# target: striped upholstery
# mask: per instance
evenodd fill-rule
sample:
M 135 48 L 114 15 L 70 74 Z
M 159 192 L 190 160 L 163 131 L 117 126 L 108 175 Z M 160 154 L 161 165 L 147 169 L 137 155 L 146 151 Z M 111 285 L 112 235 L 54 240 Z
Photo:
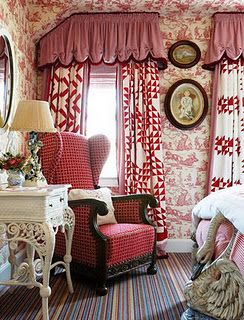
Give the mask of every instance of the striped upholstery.
M 115 210 L 115 214 L 118 224 L 113 224 L 101 225 L 98 231 L 92 220 L 92 210 L 95 210 L 92 203 L 81 200 L 84 203 L 78 207 L 73 208 L 76 220 L 72 247 L 72 258 L 74 262 L 78 263 L 86 268 L 91 268 L 91 273 L 99 273 L 102 269 L 107 278 L 107 268 L 117 264 L 131 263 L 135 260 L 136 261 L 134 265 L 139 266 L 146 263 L 155 263 L 155 227 L 142 218 L 140 213 L 145 206 L 145 196 L 140 198 L 140 194 L 134 196 L 125 196 L 113 197 L 113 203 Z M 40 153 L 44 174 L 47 179 L 48 183 L 59 184 L 71 184 L 72 188 L 87 189 L 93 189 L 97 186 L 99 178 L 103 165 L 107 158 L 109 151 L 109 141 L 105 136 L 101 135 L 94 136 L 89 139 L 81 135 L 69 132 L 51 133 L 42 135 L 42 140 L 44 145 Z M 58 232 L 56 238 L 55 255 L 62 256 L 65 254 L 65 246 L 64 235 Z M 103 236 L 100 238 L 99 230 Z M 105 267 L 102 263 L 100 260 L 104 261 Z
M 220 225 L 220 226 L 217 233 L 215 241 L 215 245 L 214 256 L 213 258 L 217 258 L 224 250 L 227 246 L 232 236 L 233 230 L 231 223 L 225 222 Z M 207 237 L 210 221 L 211 220 L 201 220 L 198 226 L 196 233 L 196 239 L 199 246 L 200 247 L 203 245 Z
M 213 258 L 217 258 L 224 250 L 227 246 L 232 236 L 233 232 L 233 225 L 229 222 L 223 222 L 220 226 L 217 232 L 215 243 L 215 249 Z M 244 235 L 238 233 L 235 240 L 230 256 L 230 259 L 234 261 L 239 268 L 244 277 Z M 198 226 L 196 234 L 196 240 L 200 248 L 202 246 L 207 237 L 208 230 L 209 228 L 210 220 L 201 220 Z
M 242 275 L 244 278 L 244 235 L 239 233 L 238 233 L 235 240 L 230 257 L 230 259 L 234 261 L 239 268 Z

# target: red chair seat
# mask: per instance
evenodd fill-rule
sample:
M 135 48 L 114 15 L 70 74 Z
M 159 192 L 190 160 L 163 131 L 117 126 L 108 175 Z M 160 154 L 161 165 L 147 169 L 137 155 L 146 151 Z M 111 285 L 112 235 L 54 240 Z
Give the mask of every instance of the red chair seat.
M 122 223 L 120 224 L 110 224 L 100 225 L 99 229 L 108 239 L 108 250 L 107 265 L 111 266 L 124 261 L 131 260 L 136 256 L 141 256 L 145 255 L 145 252 L 150 253 L 153 251 L 154 244 L 155 238 L 155 232 L 153 227 L 149 225 L 141 224 L 130 224 Z M 123 246 L 120 244 L 123 243 Z

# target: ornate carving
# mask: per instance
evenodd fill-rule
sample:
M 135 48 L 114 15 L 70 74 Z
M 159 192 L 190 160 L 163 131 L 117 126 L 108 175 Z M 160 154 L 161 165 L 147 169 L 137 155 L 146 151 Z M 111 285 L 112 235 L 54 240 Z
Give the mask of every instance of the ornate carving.
M 7 234 L 7 239 L 4 241 L 9 241 L 10 243 L 10 248 L 14 250 L 17 246 L 18 241 L 25 241 L 31 243 L 37 250 L 41 255 L 46 255 L 46 241 L 47 241 L 45 233 L 45 229 L 44 224 L 40 223 L 10 223 L 6 224 L 0 223 L 0 237 L 2 237 L 3 233 L 6 232 Z
M 191 308 L 199 311 L 202 313 L 221 320 L 244 320 L 244 280 L 237 266 L 233 262 L 228 259 L 235 237 L 237 231 L 236 229 L 229 244 L 223 254 L 205 268 L 197 279 L 188 282 L 185 287 L 185 294 L 188 304 Z M 227 219 L 223 215 L 219 213 L 212 219 L 209 230 L 206 242 L 199 250 L 196 257 L 198 262 L 202 262 L 209 263 L 212 257 L 214 249 L 213 245 L 219 225 Z
M 75 219 L 75 215 L 73 211 L 70 207 L 68 207 L 64 209 L 64 222 L 65 226 L 66 226 L 70 229 L 72 229 L 74 227 Z
M 185 295 L 190 307 L 201 312 L 202 313 L 218 319 L 229 320 L 229 319 L 238 320 L 244 319 L 244 281 L 240 272 L 233 262 L 225 258 L 217 260 L 202 272 L 200 276 L 195 280 L 187 283 L 185 289 Z
M 114 275 L 116 274 L 123 273 L 127 271 L 137 267 L 138 266 L 142 266 L 143 264 L 147 264 L 152 261 L 152 255 L 147 255 L 134 260 L 125 262 L 125 263 L 113 266 L 108 269 L 108 275 L 109 277 Z

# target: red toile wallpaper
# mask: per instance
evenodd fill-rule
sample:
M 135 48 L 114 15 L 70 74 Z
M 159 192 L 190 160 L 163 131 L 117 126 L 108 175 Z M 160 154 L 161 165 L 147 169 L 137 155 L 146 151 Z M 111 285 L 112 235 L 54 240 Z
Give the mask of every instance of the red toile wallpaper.
M 0 24 L 6 27 L 12 36 L 14 45 L 16 66 L 16 79 L 15 102 L 21 99 L 35 99 L 38 91 L 35 63 L 35 43 L 47 32 L 64 19 L 74 13 L 83 12 L 138 12 L 147 11 L 160 13 L 160 27 L 166 52 L 173 43 L 179 40 L 190 40 L 196 43 L 201 51 L 201 58 L 198 64 L 188 69 L 180 69 L 168 62 L 168 68 L 160 72 L 162 128 L 166 182 L 166 199 L 169 234 L 169 238 L 185 238 L 189 239 L 191 231 L 191 211 L 194 205 L 205 195 L 209 149 L 209 137 L 211 112 L 210 108 L 212 73 L 202 69 L 203 62 L 211 30 L 211 15 L 221 7 L 221 11 L 243 11 L 244 7 L 239 1 L 231 0 L 217 0 L 209 2 L 198 0 L 173 1 L 169 6 L 169 1 L 163 0 L 152 1 L 126 0 L 113 1 L 109 0 L 96 0 L 92 1 L 84 0 L 54 0 L 50 1 L 44 0 L 8 0 L 0 3 Z M 165 94 L 172 84 L 181 79 L 192 79 L 200 83 L 207 93 L 209 104 L 208 114 L 200 126 L 191 130 L 181 130 L 174 127 L 165 116 L 164 107 Z M 4 150 L 9 140 L 9 135 L 0 135 L 0 151 Z M 0 254 L 0 265 L 4 260 Z

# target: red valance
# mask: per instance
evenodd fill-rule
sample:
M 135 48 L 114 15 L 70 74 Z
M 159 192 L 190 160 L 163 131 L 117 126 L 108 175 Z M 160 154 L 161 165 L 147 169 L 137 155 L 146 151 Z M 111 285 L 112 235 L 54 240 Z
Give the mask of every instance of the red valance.
M 95 14 L 75 14 L 71 16 L 47 34 L 40 40 L 39 67 L 42 67 L 48 64 L 52 64 L 58 60 L 64 65 L 69 65 L 73 59 L 79 62 L 83 62 L 88 59 L 93 63 L 96 64 L 102 61 L 111 64 L 117 61 L 124 62 L 132 58 L 137 61 L 142 61 L 150 57 L 163 63 L 165 68 L 167 65 L 162 40 L 159 27 L 159 21 L 158 14 L 154 13 L 121 13 L 116 14 L 104 13 L 102 14 L 99 13 Z
M 241 56 L 239 55 L 244 55 L 244 14 L 240 13 L 216 13 L 214 16 L 214 26 L 205 60 L 203 68 L 213 70 L 216 64 L 220 61 L 224 54 L 231 59 L 235 60 Z

